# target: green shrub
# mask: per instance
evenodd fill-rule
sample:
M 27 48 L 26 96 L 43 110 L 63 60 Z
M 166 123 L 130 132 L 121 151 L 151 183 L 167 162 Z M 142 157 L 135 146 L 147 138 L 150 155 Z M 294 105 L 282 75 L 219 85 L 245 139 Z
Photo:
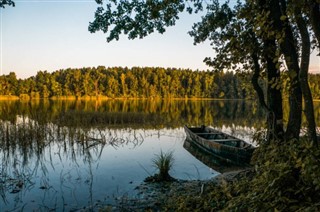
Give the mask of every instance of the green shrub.
M 228 183 L 213 184 L 207 187 L 206 191 L 201 197 L 192 195 L 169 197 L 166 206 L 168 210 L 176 210 L 183 211 L 187 210 L 210 211 L 215 211 L 219 210 L 228 211 L 320 211 L 320 149 L 315 146 L 308 140 L 301 138 L 300 141 L 294 140 L 288 142 L 274 143 L 267 145 L 261 144 L 254 154 L 252 159 L 253 163 L 253 176 L 250 178 L 245 177 Z
M 288 142 L 276 143 L 265 145 L 262 144 L 253 157 L 253 161 L 255 161 L 255 175 L 252 180 L 245 179 L 233 184 L 234 196 L 228 203 L 226 209 L 231 210 L 278 211 L 303 211 L 307 210 L 316 211 L 320 210 L 320 194 L 319 190 L 320 180 L 320 150 L 314 146 L 309 140 L 301 139 L 300 141 L 292 140 Z

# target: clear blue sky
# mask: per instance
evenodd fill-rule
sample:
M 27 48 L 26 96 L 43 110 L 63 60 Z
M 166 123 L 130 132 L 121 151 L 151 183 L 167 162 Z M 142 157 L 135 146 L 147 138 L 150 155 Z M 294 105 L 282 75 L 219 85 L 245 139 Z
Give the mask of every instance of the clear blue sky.
M 89 22 L 93 20 L 94 15 L 97 5 L 94 0 L 90 0 L 30 1 L 15 0 L 17 7 L 7 7 L 1 10 L 1 74 L 7 74 L 12 71 L 16 72 L 19 78 L 24 78 L 34 75 L 40 70 L 46 70 L 50 72 L 60 69 L 71 68 L 91 67 L 102 65 L 109 67 L 114 66 L 150 66 L 175 67 L 197 69 L 208 69 L 202 61 L 205 57 L 214 55 L 208 43 L 195 46 L 191 37 L 187 33 L 191 28 L 192 24 L 201 18 L 195 19 L 195 17 L 186 15 L 179 20 L 178 24 L 174 27 L 168 28 L 167 32 L 163 35 L 155 33 L 143 39 L 129 40 L 124 36 L 118 41 L 114 41 L 110 43 L 106 43 L 106 37 L 102 32 L 92 34 L 88 32 L 88 28 Z
M 129 40 L 124 36 L 118 41 L 107 43 L 105 34 L 97 33 L 92 34 L 88 32 L 88 25 L 93 19 L 97 5 L 94 0 L 15 0 L 16 7 L 6 7 L 6 9 L 0 9 L 0 22 L 1 26 L 0 31 L 1 40 L 0 45 L 0 74 L 7 74 L 12 71 L 17 73 L 18 78 L 24 78 L 34 75 L 40 70 L 46 70 L 50 72 L 61 69 L 69 68 L 94 67 L 101 65 L 109 67 L 116 66 L 154 66 L 184 68 L 197 69 L 203 70 L 209 68 L 202 62 L 205 57 L 215 55 L 208 43 L 193 46 L 193 40 L 187 33 L 191 28 L 192 24 L 201 18 L 184 14 L 175 26 L 167 29 L 167 32 L 163 35 L 155 33 L 143 39 Z M 320 72 L 320 57 L 313 56 L 312 63 L 309 69 Z

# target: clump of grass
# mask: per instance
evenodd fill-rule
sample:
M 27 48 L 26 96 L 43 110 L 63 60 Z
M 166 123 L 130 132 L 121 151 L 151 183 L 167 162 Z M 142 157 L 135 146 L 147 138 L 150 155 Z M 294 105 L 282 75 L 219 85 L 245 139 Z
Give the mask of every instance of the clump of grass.
M 153 164 L 158 171 L 158 174 L 156 174 L 153 176 L 148 177 L 145 181 L 148 182 L 152 181 L 153 182 L 172 181 L 176 180 L 174 178 L 170 176 L 169 172 L 171 169 L 174 163 L 173 151 L 172 153 L 172 151 L 165 153 L 161 150 L 160 154 L 155 157 L 152 161 Z

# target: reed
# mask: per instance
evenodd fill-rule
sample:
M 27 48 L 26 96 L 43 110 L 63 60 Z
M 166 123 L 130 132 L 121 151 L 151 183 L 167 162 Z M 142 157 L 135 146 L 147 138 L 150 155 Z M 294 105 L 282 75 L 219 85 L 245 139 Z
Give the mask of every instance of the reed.
M 169 172 L 173 166 L 174 162 L 173 152 L 172 151 L 165 153 L 161 150 L 160 154 L 155 157 L 152 161 L 154 166 L 155 166 L 159 173 L 154 176 L 154 180 L 159 181 L 171 181 L 174 179 L 170 176 Z

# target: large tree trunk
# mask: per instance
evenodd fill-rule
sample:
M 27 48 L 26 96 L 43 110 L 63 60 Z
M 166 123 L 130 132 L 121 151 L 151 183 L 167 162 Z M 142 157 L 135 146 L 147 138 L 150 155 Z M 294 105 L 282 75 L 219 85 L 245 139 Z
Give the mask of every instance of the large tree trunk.
M 273 59 L 277 57 L 275 53 L 276 51 L 276 47 L 275 40 L 268 39 L 263 41 L 265 46 L 264 51 L 264 56 L 267 63 L 267 71 L 268 87 L 267 92 L 268 102 L 268 106 L 270 110 L 268 117 L 269 128 L 272 129 L 273 134 L 269 134 L 269 140 L 282 140 L 284 132 L 283 129 L 283 114 L 282 99 L 281 88 L 280 73 Z
M 283 14 L 282 11 L 286 11 L 286 4 L 284 0 L 280 0 L 281 4 L 280 5 L 278 0 L 270 0 L 270 4 L 268 4 L 270 13 L 270 22 L 273 28 L 278 35 L 282 35 L 284 32 L 284 40 L 279 39 L 280 48 L 285 57 L 286 64 L 288 68 L 291 83 L 290 84 L 290 95 L 289 99 L 290 109 L 288 122 L 287 129 L 285 135 L 285 139 L 290 139 L 294 138 L 299 139 L 299 137 L 301 126 L 302 100 L 302 95 L 298 76 L 300 71 L 297 51 L 294 44 L 294 39 L 292 31 L 290 24 L 287 19 L 283 20 L 282 16 L 286 16 L 286 14 Z
M 274 81 L 276 82 L 273 84 L 269 84 L 268 87 L 268 105 L 271 110 L 268 117 L 269 121 L 268 123 L 271 125 L 270 128 L 273 129 L 273 134 L 269 135 L 269 139 L 272 140 L 282 140 L 283 138 L 284 131 L 283 130 L 283 112 L 282 99 L 281 90 L 279 85 L 280 81 L 280 71 L 275 68 L 275 64 L 271 61 L 268 61 L 267 63 L 268 68 L 267 73 L 269 82 Z
M 295 8 L 295 20 L 299 29 L 302 41 L 301 59 L 300 70 L 300 74 L 299 76 L 300 80 L 300 84 L 303 95 L 305 105 L 305 109 L 304 112 L 306 116 L 308 128 L 308 135 L 312 141 L 317 145 L 316 125 L 315 122 L 313 102 L 311 91 L 308 82 L 308 74 L 310 55 L 310 46 L 311 48 L 309 33 L 307 27 L 306 22 L 303 18 L 300 11 L 299 12 L 299 8 Z
M 267 104 L 265 103 L 263 90 L 261 88 L 258 82 L 260 71 L 260 67 L 257 55 L 254 53 L 252 54 L 254 75 L 253 73 L 252 82 L 253 86 L 258 96 L 260 104 L 265 108 L 268 113 L 267 120 L 267 142 L 274 140 L 282 140 L 284 131 L 283 130 L 283 118 L 282 97 L 280 87 L 276 83 L 280 83 L 280 73 L 278 69 L 277 71 L 276 65 L 273 61 L 275 51 L 268 51 L 268 49 L 276 49 L 275 42 L 269 41 L 264 42 L 265 46 L 264 53 L 265 60 L 267 61 L 267 74 L 268 78 L 267 89 Z M 274 81 L 275 84 L 270 84 L 269 81 Z
M 266 142 L 269 144 L 272 138 L 275 133 L 274 131 L 274 127 L 273 127 L 275 123 L 272 121 L 275 119 L 270 116 L 272 114 L 271 110 L 267 105 L 265 101 L 265 96 L 263 91 L 259 84 L 259 80 L 260 72 L 261 71 L 258 58 L 256 54 L 254 52 L 252 55 L 253 65 L 253 69 L 254 73 L 251 80 L 254 88 L 257 94 L 259 101 L 260 105 L 267 111 L 267 135 Z M 270 86 L 268 83 L 268 87 Z
M 270 37 L 262 34 L 263 46 L 263 57 L 266 62 L 267 80 L 268 80 L 267 87 L 267 105 L 266 107 L 268 111 L 267 124 L 267 139 L 269 142 L 273 140 L 283 140 L 284 136 L 283 121 L 283 115 L 282 98 L 280 82 L 280 72 L 275 61 L 279 56 L 276 55 L 277 48 L 275 38 Z M 259 6 L 262 14 L 267 11 L 270 11 L 270 6 L 269 8 L 270 1 L 260 0 L 259 2 Z M 259 65 L 255 64 L 255 67 Z
M 259 63 L 258 57 L 254 52 L 251 56 L 253 61 L 253 70 L 254 72 L 251 81 L 256 92 L 259 100 L 260 105 L 269 112 L 270 110 L 265 101 L 265 96 L 263 90 L 260 86 L 258 80 L 259 82 L 260 71 L 261 71 Z

